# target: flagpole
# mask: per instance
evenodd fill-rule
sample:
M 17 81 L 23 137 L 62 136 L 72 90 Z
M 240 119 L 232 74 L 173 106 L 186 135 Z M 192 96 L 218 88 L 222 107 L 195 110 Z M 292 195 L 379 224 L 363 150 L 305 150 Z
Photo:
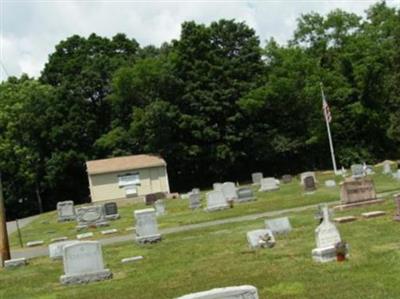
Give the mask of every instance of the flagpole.
M 324 112 L 324 116 L 326 124 L 328 136 L 330 148 L 332 161 L 334 172 L 336 176 L 337 173 L 337 168 L 336 163 L 334 150 L 332 138 L 331 134 L 330 125 L 327 119 L 325 111 Z M 324 96 L 323 85 L 321 81 L 320 84 L 322 98 L 323 102 L 325 99 L 325 94 Z

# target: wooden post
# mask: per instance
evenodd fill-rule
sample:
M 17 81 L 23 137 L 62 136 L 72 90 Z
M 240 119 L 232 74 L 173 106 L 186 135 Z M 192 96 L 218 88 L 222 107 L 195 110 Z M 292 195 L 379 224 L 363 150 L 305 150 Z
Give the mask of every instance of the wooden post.
M 0 174 L 0 252 L 1 266 L 4 267 L 4 263 L 5 261 L 10 259 L 10 251 L 8 239 L 5 210 L 4 200 L 2 187 L 1 176 L 1 172 Z

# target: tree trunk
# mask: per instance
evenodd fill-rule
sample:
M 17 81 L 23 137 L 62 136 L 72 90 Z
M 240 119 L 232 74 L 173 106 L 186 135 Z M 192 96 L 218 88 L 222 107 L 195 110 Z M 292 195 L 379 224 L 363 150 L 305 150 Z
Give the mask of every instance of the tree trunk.
M 42 199 L 40 195 L 40 192 L 38 183 L 36 183 L 36 194 L 39 210 L 40 215 L 42 213 L 43 213 Z

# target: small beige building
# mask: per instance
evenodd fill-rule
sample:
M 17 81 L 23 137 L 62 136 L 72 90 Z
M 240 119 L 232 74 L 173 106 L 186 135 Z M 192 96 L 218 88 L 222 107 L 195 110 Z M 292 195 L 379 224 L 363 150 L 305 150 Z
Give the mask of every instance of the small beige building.
M 163 192 L 170 193 L 166 161 L 159 157 L 154 155 L 143 155 L 136 155 L 89 161 L 86 162 L 91 198 L 92 202 L 121 199 L 140 196 L 157 192 Z

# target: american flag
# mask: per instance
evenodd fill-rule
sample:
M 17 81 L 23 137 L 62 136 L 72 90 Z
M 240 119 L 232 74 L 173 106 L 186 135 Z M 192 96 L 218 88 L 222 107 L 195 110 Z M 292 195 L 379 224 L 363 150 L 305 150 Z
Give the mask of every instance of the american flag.
M 322 88 L 322 84 L 321 83 L 321 87 L 322 99 L 323 103 L 322 107 L 324 114 L 326 122 L 330 123 L 332 120 L 332 118 L 329 106 L 327 102 Z

